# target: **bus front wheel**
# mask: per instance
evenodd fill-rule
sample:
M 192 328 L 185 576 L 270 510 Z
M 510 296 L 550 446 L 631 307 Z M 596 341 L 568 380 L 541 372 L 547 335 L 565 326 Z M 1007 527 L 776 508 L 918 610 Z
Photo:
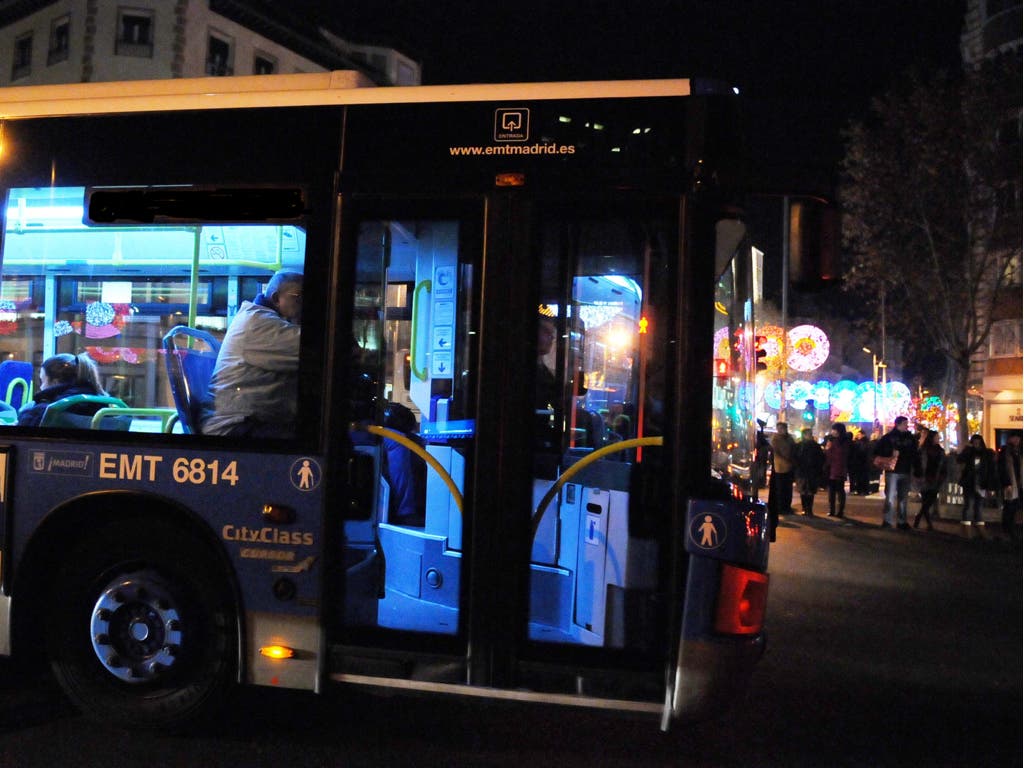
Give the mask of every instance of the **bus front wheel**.
M 193 725 L 221 702 L 233 681 L 235 650 L 231 602 L 198 542 L 170 525 L 127 521 L 87 537 L 69 554 L 55 581 L 49 604 L 47 644 L 53 672 L 72 701 L 88 715 L 114 727 L 144 727 L 175 730 Z

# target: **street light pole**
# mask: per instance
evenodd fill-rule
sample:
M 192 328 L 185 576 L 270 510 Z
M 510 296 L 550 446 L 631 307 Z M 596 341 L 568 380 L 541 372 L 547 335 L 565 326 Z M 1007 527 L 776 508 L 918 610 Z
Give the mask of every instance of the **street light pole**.
M 878 407 L 879 399 L 878 395 L 879 389 L 879 371 L 882 370 L 882 389 L 884 390 L 886 383 L 886 372 L 887 366 L 881 358 L 877 357 L 873 351 L 866 347 L 861 347 L 864 352 L 872 355 L 873 383 L 873 420 L 877 423 L 884 429 L 884 423 L 879 418 Z

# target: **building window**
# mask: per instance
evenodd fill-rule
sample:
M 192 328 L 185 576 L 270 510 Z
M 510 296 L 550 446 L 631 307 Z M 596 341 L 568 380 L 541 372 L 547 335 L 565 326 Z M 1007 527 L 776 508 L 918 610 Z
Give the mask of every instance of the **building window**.
M 47 59 L 47 65 L 51 65 L 68 59 L 70 42 L 70 16 L 65 15 L 51 21 L 49 44 Z
M 265 75 L 274 74 L 277 70 L 277 62 L 275 58 L 258 50 L 254 55 L 253 74 L 258 75 Z
M 16 80 L 28 76 L 31 72 L 32 48 L 32 42 L 33 34 L 30 32 L 17 37 L 14 42 L 12 73 L 12 80 Z
M 208 48 L 206 62 L 206 74 L 212 76 L 233 76 L 233 41 L 230 37 L 217 33 L 211 32 L 208 37 Z
M 991 357 L 1018 357 L 1022 355 L 1022 326 L 1019 319 L 996 321 L 991 326 L 989 350 Z
M 154 26 L 153 12 L 145 9 L 121 8 L 118 12 L 117 36 L 115 46 L 115 55 L 152 58 L 153 54 Z

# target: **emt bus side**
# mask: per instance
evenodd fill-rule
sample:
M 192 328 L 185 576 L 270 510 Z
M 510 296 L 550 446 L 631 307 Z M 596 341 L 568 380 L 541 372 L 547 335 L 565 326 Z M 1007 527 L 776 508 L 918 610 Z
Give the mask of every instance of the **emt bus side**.
M 69 697 L 91 716 L 125 727 L 182 728 L 215 709 L 238 683 L 314 690 L 336 683 L 648 712 L 663 723 L 707 717 L 740 696 L 763 649 L 769 539 L 764 508 L 751 493 L 754 266 L 740 211 L 734 94 L 688 80 L 396 88 L 364 87 L 352 73 L 11 88 L 0 90 L 0 360 L 0 655 L 43 654 Z M 201 416 L 221 340 L 243 302 L 253 300 L 281 268 L 304 273 L 301 345 L 293 404 L 261 415 L 281 430 L 259 440 L 203 434 Z M 86 353 L 98 364 L 105 395 L 54 400 L 38 427 L 18 426 L 18 409 L 39 394 L 39 364 L 57 353 Z

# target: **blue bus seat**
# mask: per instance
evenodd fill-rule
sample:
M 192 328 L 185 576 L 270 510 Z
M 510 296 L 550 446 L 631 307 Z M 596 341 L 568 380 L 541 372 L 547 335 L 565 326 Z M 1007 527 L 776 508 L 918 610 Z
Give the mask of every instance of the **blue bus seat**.
M 202 411 L 207 399 L 210 381 L 221 343 L 210 333 L 179 324 L 162 337 L 165 354 L 165 362 L 174 403 L 184 432 L 188 434 L 199 434 Z M 179 346 L 178 339 L 183 339 L 185 345 Z
M 127 408 L 126 404 L 117 397 L 94 395 L 75 395 L 52 402 L 45 410 L 40 423 L 40 427 L 58 427 L 80 429 L 92 429 L 93 414 L 104 408 Z M 131 416 L 108 416 L 103 419 L 99 428 L 107 430 L 127 431 L 131 424 Z
M 13 407 L 16 411 L 20 409 L 22 405 L 32 399 L 33 366 L 29 362 L 17 360 L 5 360 L 0 365 L 0 397 L 2 401 Z

